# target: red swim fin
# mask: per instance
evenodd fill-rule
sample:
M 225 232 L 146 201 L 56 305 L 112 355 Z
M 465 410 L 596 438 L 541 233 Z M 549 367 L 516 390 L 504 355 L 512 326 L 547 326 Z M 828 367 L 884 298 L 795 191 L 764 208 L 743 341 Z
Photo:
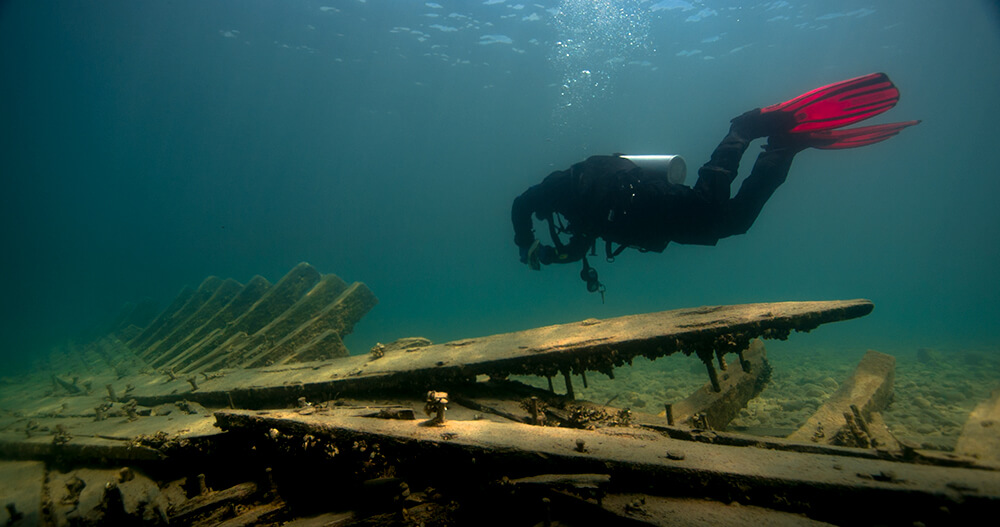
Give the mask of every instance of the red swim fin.
M 837 128 L 870 118 L 891 109 L 899 101 L 899 91 L 885 73 L 874 73 L 821 87 L 784 102 L 766 107 L 761 110 L 762 115 L 772 112 L 788 113 L 792 115 L 794 124 L 786 133 L 803 133 Z
M 810 146 L 820 149 L 844 149 L 864 146 L 880 142 L 895 136 L 903 129 L 921 123 L 920 119 L 909 121 L 838 130 L 827 130 L 812 132 L 805 135 Z

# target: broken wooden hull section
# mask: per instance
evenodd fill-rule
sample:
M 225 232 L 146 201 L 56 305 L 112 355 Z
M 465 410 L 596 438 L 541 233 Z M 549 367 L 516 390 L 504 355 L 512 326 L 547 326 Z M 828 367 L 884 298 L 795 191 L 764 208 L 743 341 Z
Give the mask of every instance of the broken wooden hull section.
M 87 346 L 73 348 L 34 384 L 0 386 L 0 500 L 11 505 L 0 513 L 0 522 L 11 525 L 91 525 L 128 523 L 150 525 L 588 525 L 766 524 L 771 525 L 929 525 L 968 522 L 1000 509 L 1000 454 L 986 424 L 1000 418 L 996 396 L 975 411 L 955 453 L 930 452 L 894 439 L 879 415 L 892 398 L 894 360 L 873 351 L 802 428 L 785 439 L 726 432 L 727 425 L 769 382 L 771 371 L 762 339 L 786 339 L 791 333 L 867 315 L 874 306 L 866 300 L 791 302 L 705 307 L 578 322 L 437 344 L 416 337 L 374 347 L 367 355 L 349 355 L 341 339 L 377 301 L 368 289 L 301 264 L 274 285 L 258 276 L 246 284 L 210 277 L 197 288 L 187 288 L 158 316 L 145 304 L 120 317 L 110 334 Z M 575 399 L 572 380 L 594 371 L 610 376 L 637 357 L 657 359 L 678 353 L 697 356 L 706 365 L 707 383 L 686 398 L 666 404 L 660 416 Z M 568 393 L 559 394 L 510 380 L 511 375 L 562 376 Z

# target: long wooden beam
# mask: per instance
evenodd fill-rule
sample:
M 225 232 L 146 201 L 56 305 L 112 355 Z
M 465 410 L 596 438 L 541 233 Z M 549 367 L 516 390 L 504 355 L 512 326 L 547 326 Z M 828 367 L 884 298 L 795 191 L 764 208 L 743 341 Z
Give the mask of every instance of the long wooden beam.
M 325 361 L 246 370 L 225 370 L 224 376 L 198 381 L 197 389 L 183 379 L 152 378 L 136 386 L 132 396 L 141 404 L 150 405 L 182 399 L 223 406 L 259 407 L 304 397 L 324 399 L 359 390 L 397 388 L 426 390 L 458 380 L 465 381 L 478 375 L 501 377 L 512 374 L 554 375 L 561 372 L 578 374 L 590 370 L 612 375 L 613 368 L 629 363 L 638 355 L 653 359 L 675 353 L 698 354 L 708 366 L 721 354 L 743 352 L 752 338 L 786 339 L 791 331 L 809 331 L 825 323 L 847 320 L 867 315 L 874 307 L 869 300 L 769 303 L 703 307 L 626 316 L 602 320 L 596 319 L 388 352 L 380 357 L 365 355 Z
M 622 428 L 587 430 L 530 426 L 486 420 L 448 421 L 441 428 L 421 421 L 360 417 L 340 412 L 250 411 L 234 410 L 215 413 L 220 427 L 262 449 L 303 444 L 304 438 L 314 442 L 313 451 L 346 452 L 360 444 L 368 445 L 387 460 L 411 460 L 413 465 L 396 464 L 398 477 L 420 476 L 399 471 L 431 470 L 440 479 L 465 482 L 521 478 L 538 474 L 579 473 L 607 473 L 616 492 L 638 492 L 672 496 L 693 496 L 789 511 L 840 524 L 877 523 L 894 524 L 933 523 L 943 517 L 960 524 L 1000 505 L 1000 481 L 992 471 L 928 466 L 843 456 L 802 454 L 755 448 L 744 448 L 675 440 L 650 431 Z
M 869 349 L 853 373 L 823 405 L 806 422 L 800 429 L 790 435 L 788 439 L 801 442 L 817 442 L 853 446 L 871 447 L 871 432 L 864 431 L 867 422 L 872 420 L 872 415 L 885 409 L 892 400 L 895 369 L 895 357 Z M 859 434 L 857 428 L 862 428 Z

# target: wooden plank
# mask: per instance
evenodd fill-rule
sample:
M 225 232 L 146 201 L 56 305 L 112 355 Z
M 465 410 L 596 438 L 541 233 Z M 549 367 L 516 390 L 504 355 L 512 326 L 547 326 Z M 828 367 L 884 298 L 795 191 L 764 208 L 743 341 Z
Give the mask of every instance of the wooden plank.
M 311 290 L 285 311 L 252 336 L 238 351 L 244 354 L 246 364 L 266 355 L 288 335 L 309 321 L 325 307 L 335 300 L 348 288 L 348 284 L 336 275 L 326 274 Z
M 43 463 L 36 461 L 0 461 L 0 525 L 9 526 L 30 526 L 41 525 L 43 520 L 41 508 L 45 474 L 45 467 Z M 15 517 L 11 518 L 11 511 Z
M 849 436 L 849 422 L 845 415 L 850 413 L 852 422 L 855 418 L 852 406 L 857 408 L 864 423 L 857 423 L 863 428 L 867 422 L 872 421 L 872 414 L 884 410 L 892 400 L 895 360 L 892 356 L 869 350 L 862 359 L 853 373 L 838 389 L 806 422 L 801 428 L 788 437 L 794 441 L 870 447 L 874 445 L 853 444 L 854 439 L 844 439 Z M 864 433 L 869 441 L 871 434 Z
M 134 460 L 157 460 L 163 458 L 158 450 L 133 443 L 134 438 L 141 436 L 153 437 L 162 432 L 171 441 L 203 439 L 218 435 L 220 431 L 215 425 L 214 416 L 202 414 L 186 414 L 180 411 L 176 411 L 166 416 L 141 416 L 133 421 L 120 416 L 96 422 L 93 417 L 39 417 L 31 420 L 32 426 L 39 430 L 29 435 L 24 429 L 28 421 L 0 432 L 0 459 L 47 459 L 55 457 L 79 460 L 116 460 L 124 462 Z M 65 433 L 63 441 L 55 441 L 55 430 L 58 425 Z
M 146 406 L 183 398 L 228 407 L 228 397 L 250 407 L 293 401 L 300 396 L 318 396 L 370 389 L 435 384 L 467 379 L 482 374 L 497 376 L 524 374 L 552 376 L 562 371 L 571 371 L 576 374 L 589 370 L 611 374 L 613 368 L 629 363 L 636 355 L 653 359 L 679 352 L 714 358 L 716 353 L 738 352 L 746 349 L 753 337 L 786 339 L 791 331 L 809 331 L 824 323 L 846 320 L 866 315 L 874 308 L 868 300 L 789 302 L 706 307 L 627 316 L 603 320 L 589 319 L 585 321 L 389 352 L 375 361 L 366 355 L 328 361 L 246 370 L 226 370 L 223 378 L 212 380 L 196 391 L 153 378 L 137 384 L 133 396 Z
M 195 293 L 195 289 L 189 286 L 184 286 L 169 306 L 163 311 L 144 329 L 140 333 L 126 343 L 135 353 L 144 350 L 150 339 L 164 327 L 170 320 L 176 312 L 180 310 Z
M 758 507 L 741 505 L 737 502 L 727 504 L 700 499 L 684 498 L 668 498 L 636 494 L 611 494 L 602 500 L 603 509 L 615 514 L 619 519 L 629 521 L 628 525 L 642 525 L 672 527 L 703 527 L 707 525 L 759 525 L 771 527 L 833 527 L 829 523 L 812 520 L 802 515 Z
M 722 372 L 719 379 L 720 391 L 716 393 L 711 383 L 704 385 L 682 401 L 671 405 L 672 416 L 675 423 L 687 426 L 697 426 L 693 418 L 699 414 L 703 414 L 710 429 L 722 429 L 739 414 L 740 410 L 746 407 L 748 402 L 761 392 L 770 378 L 771 368 L 766 358 L 766 351 L 761 340 L 754 340 L 743 356 L 749 371 L 745 371 L 738 363 L 728 365 L 726 370 Z
M 184 371 L 200 371 L 238 365 L 242 353 L 236 351 L 239 345 L 273 321 L 307 294 L 322 278 L 318 271 L 306 262 L 299 264 L 263 294 L 261 298 L 222 331 L 218 333 L 209 341 L 205 342 L 197 360 L 189 362 Z
M 149 361 L 157 356 L 151 351 L 160 341 L 168 336 L 177 328 L 184 323 L 213 296 L 215 292 L 224 282 L 220 277 L 210 276 L 203 281 L 195 292 L 181 308 L 170 317 L 156 333 L 151 336 L 145 344 L 143 349 L 136 349 L 137 355 Z
M 325 330 L 310 341 L 300 345 L 295 351 L 276 363 L 280 365 L 302 362 L 319 361 L 344 357 L 348 357 L 350 354 L 339 333 L 333 330 Z
M 231 335 L 242 331 L 251 336 L 272 321 L 293 305 L 314 286 L 320 281 L 322 277 L 317 270 L 307 263 L 303 262 L 299 264 L 288 273 L 272 287 L 242 316 L 234 322 L 229 330 Z
M 735 499 L 744 504 L 808 514 L 810 518 L 840 524 L 856 522 L 863 513 L 865 522 L 903 524 L 940 518 L 942 510 L 947 509 L 949 520 L 960 524 L 1000 505 L 1000 480 L 993 471 L 905 464 L 877 459 L 796 453 L 682 441 L 634 428 L 610 428 L 585 430 L 530 426 L 484 420 L 448 420 L 444 427 L 427 426 L 425 422 L 365 418 L 319 410 L 306 416 L 290 411 L 222 411 L 215 413 L 221 428 L 261 448 L 298 444 L 307 433 L 324 448 L 350 451 L 352 444 L 376 445 L 383 459 L 418 460 L 421 467 L 435 467 L 436 477 L 453 481 L 487 481 L 551 473 L 608 473 L 616 492 L 640 492 L 679 497 L 692 496 L 727 502 Z
M 239 295 L 244 286 L 235 280 L 227 278 L 215 291 L 213 295 L 202 304 L 187 320 L 175 327 L 171 333 L 150 347 L 146 354 L 152 367 L 158 367 L 187 348 L 184 344 L 193 335 L 207 322 L 213 319 L 215 315 Z
M 201 328 L 191 335 L 187 342 L 190 346 L 172 360 L 164 364 L 164 368 L 173 368 L 180 371 L 216 348 L 211 344 L 216 342 L 216 338 L 224 334 L 226 328 L 251 308 L 272 286 L 267 280 L 259 276 L 254 276 L 244 287 L 241 292 Z
M 989 398 L 981 402 L 970 414 L 964 426 L 955 448 L 955 454 L 975 457 L 984 465 L 1000 468 L 1000 390 L 994 390 Z
M 334 346 L 345 336 L 351 332 L 355 324 L 377 304 L 377 298 L 364 283 L 355 282 L 312 317 L 264 352 L 252 357 L 242 364 L 243 367 L 260 367 L 272 364 L 304 361 L 296 359 L 301 347 L 308 347 L 303 352 L 303 357 L 319 359 L 347 356 L 347 351 L 340 342 L 341 348 L 322 346 L 331 342 L 326 339 L 316 340 L 330 330 L 338 335 L 337 341 L 333 341 Z

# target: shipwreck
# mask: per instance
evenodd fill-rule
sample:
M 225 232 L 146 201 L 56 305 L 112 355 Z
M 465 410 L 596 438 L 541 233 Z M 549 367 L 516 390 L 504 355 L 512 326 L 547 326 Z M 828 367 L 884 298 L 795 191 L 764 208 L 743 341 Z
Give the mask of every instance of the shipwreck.
M 42 371 L 0 385 L 0 523 L 7 525 L 594 525 L 766 524 L 771 525 L 951 525 L 991 517 L 1000 509 L 1000 395 L 994 394 L 970 415 L 954 452 L 930 451 L 894 437 L 880 414 L 892 402 L 895 360 L 871 350 L 812 417 L 788 437 L 766 437 L 726 430 L 729 423 L 769 382 L 771 371 L 764 342 L 870 314 L 874 305 L 866 300 L 791 302 L 701 307 L 571 323 L 438 343 L 417 337 L 381 344 L 351 355 L 342 340 L 378 300 L 364 284 L 348 282 L 302 263 L 274 284 L 259 276 L 245 283 L 210 276 L 196 288 L 186 288 L 161 312 L 141 303 L 125 310 L 103 338 L 67 349 Z M 702 362 L 706 381 L 700 389 L 649 413 L 579 399 L 574 389 L 597 375 L 611 377 L 639 356 L 658 361 L 676 354 Z M 520 382 L 524 375 L 547 380 L 548 389 Z

